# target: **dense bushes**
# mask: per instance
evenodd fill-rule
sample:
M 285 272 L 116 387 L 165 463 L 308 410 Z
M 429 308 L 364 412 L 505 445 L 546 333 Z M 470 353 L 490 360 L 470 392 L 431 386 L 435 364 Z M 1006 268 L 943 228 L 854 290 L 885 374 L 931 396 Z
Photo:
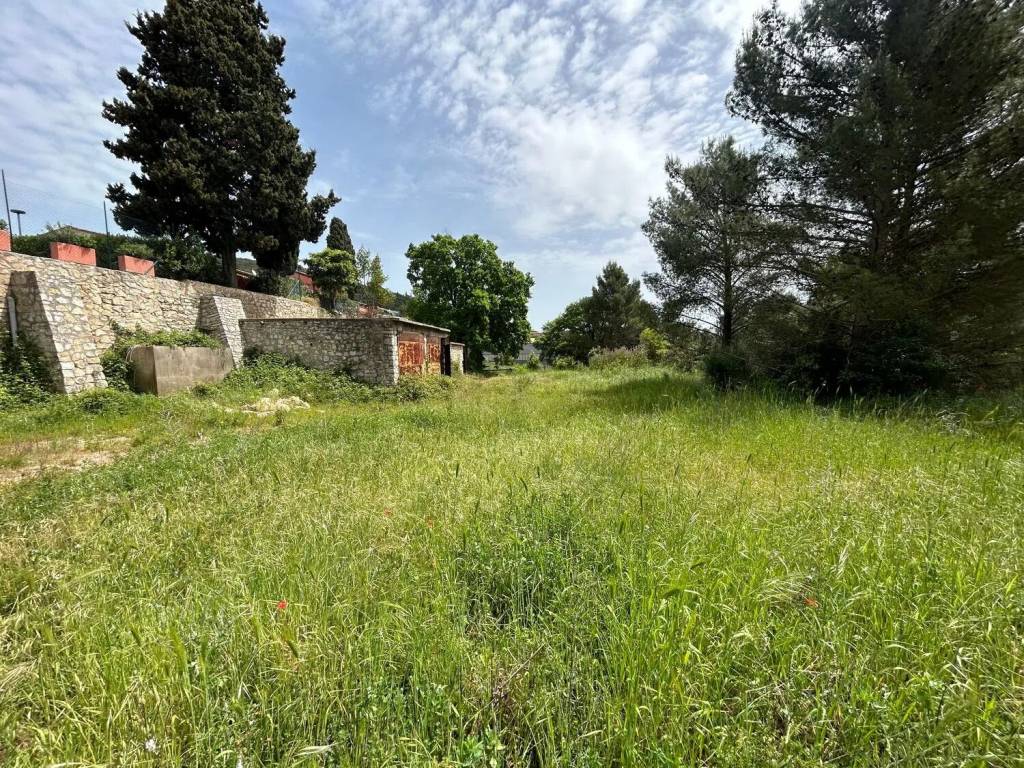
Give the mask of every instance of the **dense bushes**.
M 146 331 L 139 329 L 131 330 L 115 325 L 115 341 L 112 347 L 102 355 L 101 362 L 108 386 L 122 390 L 130 390 L 132 383 L 132 365 L 128 358 L 132 347 L 143 346 L 193 347 L 220 348 L 221 342 L 198 330 L 186 332 L 170 331 Z
M 50 253 L 50 243 L 59 242 L 95 249 L 97 256 L 97 265 L 112 269 L 117 267 L 117 259 L 119 255 L 127 255 L 144 259 L 154 259 L 153 249 L 146 240 L 134 236 L 89 234 L 67 227 L 59 227 L 37 235 L 14 236 L 12 245 L 15 252 L 41 257 L 48 257 Z
M 49 390 L 52 384 L 37 348 L 23 336 L 19 336 L 17 345 L 8 337 L 0 341 L 0 408 L 7 408 L 15 405 L 37 403 L 46 400 L 51 394 Z
M 615 368 L 639 368 L 649 366 L 650 362 L 645 353 L 639 346 L 631 348 L 603 349 L 594 350 L 589 357 L 589 366 L 596 370 L 601 370 Z
M 234 396 L 250 397 L 269 389 L 277 390 L 282 396 L 296 396 L 310 403 L 367 402 L 402 402 L 417 401 L 432 396 L 442 395 L 456 386 L 452 378 L 439 376 L 403 376 L 396 387 L 376 387 L 356 382 L 344 371 L 328 371 L 308 368 L 277 354 L 248 354 L 243 366 L 233 372 L 219 385 L 202 389 L 202 393 L 210 395 L 219 393 Z

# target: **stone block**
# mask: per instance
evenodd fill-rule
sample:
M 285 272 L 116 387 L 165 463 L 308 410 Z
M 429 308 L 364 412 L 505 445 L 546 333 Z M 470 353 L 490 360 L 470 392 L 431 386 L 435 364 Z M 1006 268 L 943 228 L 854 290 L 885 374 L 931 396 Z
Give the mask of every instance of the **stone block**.
M 200 348 L 179 348 L 159 346 L 140 346 L 133 348 L 130 356 L 134 371 L 134 384 L 137 391 L 160 396 L 190 388 L 201 383 L 216 383 L 222 381 L 235 366 L 231 351 L 225 348 L 216 349 Z
M 50 257 L 58 261 L 80 264 L 90 266 L 96 266 L 96 253 L 94 249 L 84 247 L 66 243 L 52 242 L 50 245 Z
M 127 255 L 118 255 L 118 269 L 122 271 L 155 277 L 155 262 L 145 259 L 138 258 Z

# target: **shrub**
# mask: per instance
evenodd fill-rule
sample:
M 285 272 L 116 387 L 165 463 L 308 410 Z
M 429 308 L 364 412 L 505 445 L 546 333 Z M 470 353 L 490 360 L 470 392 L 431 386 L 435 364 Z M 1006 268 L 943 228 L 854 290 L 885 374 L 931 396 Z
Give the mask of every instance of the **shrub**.
M 569 370 L 578 368 L 580 364 L 576 359 L 568 356 L 557 356 L 552 362 L 552 367 L 556 370 Z
M 49 257 L 51 242 L 62 242 L 96 250 L 97 266 L 112 268 L 117 268 L 117 257 L 122 254 L 144 259 L 153 259 L 153 250 L 147 240 L 136 236 L 91 234 L 77 231 L 69 227 L 58 226 L 40 234 L 34 235 L 17 236 L 13 238 L 13 251 L 40 257 Z
M 25 336 L 19 335 L 16 346 L 10 338 L 5 338 L 0 345 L 0 407 L 13 407 L 17 405 L 41 402 L 51 397 L 52 381 L 38 349 Z
M 650 363 L 659 363 L 664 361 L 669 351 L 670 347 L 668 340 L 665 336 L 656 330 L 651 328 L 645 328 L 641 333 L 639 339 L 640 347 Z
M 650 365 L 649 361 L 643 349 L 639 347 L 629 348 L 623 348 L 613 349 L 598 349 L 592 352 L 589 361 L 590 367 L 594 369 L 635 368 L 641 368 Z
M 749 367 L 746 359 L 734 351 L 719 349 L 707 354 L 703 361 L 704 373 L 717 389 L 726 390 L 734 388 L 748 381 L 750 377 Z
M 231 373 L 221 384 L 205 389 L 204 397 L 214 392 L 251 396 L 262 390 L 274 389 L 284 396 L 295 396 L 312 403 L 414 401 L 445 394 L 456 385 L 451 378 L 439 376 L 403 376 L 396 387 L 376 387 L 356 382 L 344 371 L 329 371 L 309 368 L 279 355 L 251 352 L 246 355 L 245 364 Z
M 120 390 L 127 391 L 131 389 L 133 373 L 129 355 L 133 347 L 151 345 L 155 346 L 219 348 L 222 343 L 199 330 L 185 332 L 175 331 L 147 331 L 140 329 L 130 330 L 115 324 L 115 343 L 101 356 L 101 363 L 108 386 Z
M 526 363 L 527 369 L 532 370 L 538 370 L 540 367 L 540 358 L 536 353 L 532 353 L 529 357 Z

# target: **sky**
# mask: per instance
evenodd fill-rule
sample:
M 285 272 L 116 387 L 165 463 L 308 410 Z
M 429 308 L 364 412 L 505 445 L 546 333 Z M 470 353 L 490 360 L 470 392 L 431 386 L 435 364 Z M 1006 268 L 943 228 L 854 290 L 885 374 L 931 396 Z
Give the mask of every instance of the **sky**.
M 311 194 L 333 188 L 343 201 L 332 213 L 345 219 L 355 243 L 381 255 L 392 289 L 407 290 L 405 250 L 437 233 L 477 233 L 495 242 L 501 255 L 535 278 L 529 318 L 537 329 L 590 289 L 604 264 L 615 259 L 634 277 L 657 268 L 657 259 L 641 231 L 650 197 L 663 193 L 665 155 L 695 160 L 703 140 L 731 134 L 750 147 L 761 143 L 758 130 L 731 117 L 724 106 L 737 46 L 764 0 L 461 0 L 264 0 L 272 31 L 287 38 L 284 77 L 297 92 L 292 117 L 304 146 L 316 150 L 318 164 L 310 184 Z M 25 209 L 25 233 L 58 222 L 103 231 L 103 196 L 108 183 L 126 180 L 132 167 L 110 155 L 101 142 L 119 131 L 101 117 L 101 101 L 124 95 L 115 71 L 137 65 L 141 50 L 123 24 L 139 10 L 162 8 L 158 0 L 4 0 L 0 54 L 0 165 L 6 173 L 11 208 Z M 781 7 L 792 11 L 799 0 L 782 0 Z

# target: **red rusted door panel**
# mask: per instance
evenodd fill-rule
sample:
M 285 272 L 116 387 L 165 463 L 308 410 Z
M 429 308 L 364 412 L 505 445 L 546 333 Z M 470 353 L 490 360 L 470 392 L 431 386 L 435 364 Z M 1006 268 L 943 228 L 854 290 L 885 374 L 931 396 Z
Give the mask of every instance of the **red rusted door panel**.
M 421 374 L 423 371 L 424 353 L 422 341 L 399 341 L 399 366 L 400 374 Z
M 439 342 L 431 342 L 429 345 L 429 359 L 427 371 L 430 374 L 437 375 L 441 375 L 441 346 Z

